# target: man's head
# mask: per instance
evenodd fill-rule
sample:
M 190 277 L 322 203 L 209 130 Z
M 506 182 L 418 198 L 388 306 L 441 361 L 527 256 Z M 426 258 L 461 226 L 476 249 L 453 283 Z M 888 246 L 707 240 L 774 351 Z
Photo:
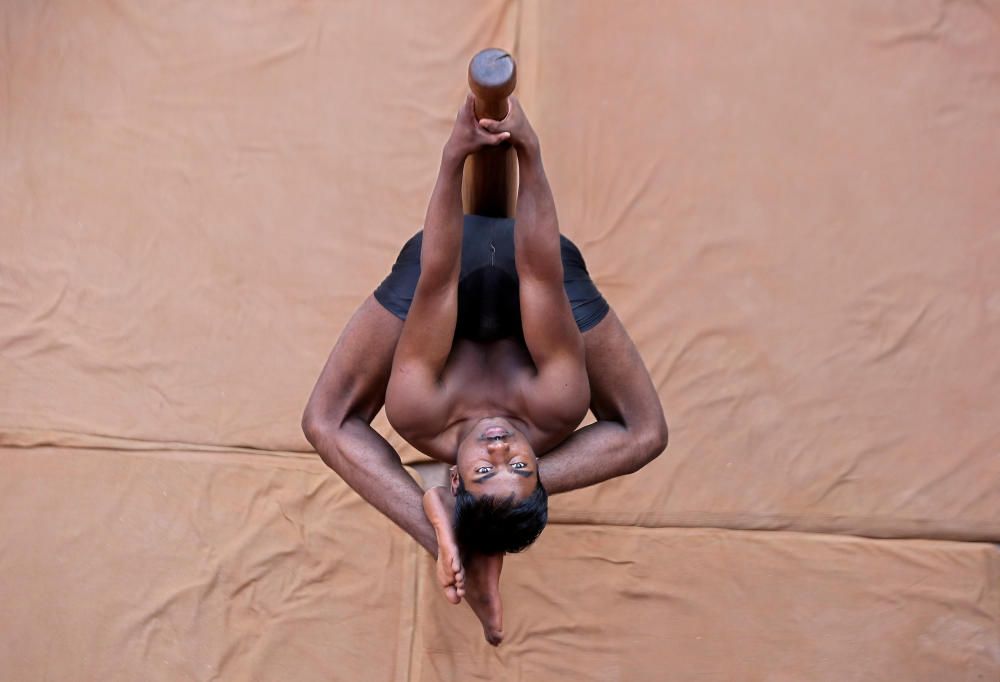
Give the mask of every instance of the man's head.
M 479 421 L 460 443 L 455 465 L 452 469 L 452 492 L 456 495 L 455 518 L 456 541 L 463 550 L 481 553 L 518 552 L 528 547 L 539 536 L 547 521 L 547 494 L 538 476 L 538 461 L 531 446 L 521 432 L 508 420 L 501 418 L 489 418 Z

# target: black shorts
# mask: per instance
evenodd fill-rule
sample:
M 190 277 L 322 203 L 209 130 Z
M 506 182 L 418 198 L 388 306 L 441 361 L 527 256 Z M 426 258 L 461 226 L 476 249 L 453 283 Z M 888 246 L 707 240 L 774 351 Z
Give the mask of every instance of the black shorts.
M 508 337 L 523 338 L 520 315 L 518 278 L 514 258 L 514 220 L 466 214 L 464 221 L 461 270 L 459 282 L 457 336 L 485 342 Z M 607 314 L 609 306 L 591 279 L 580 251 L 568 238 L 560 235 L 565 290 L 578 328 L 583 332 L 597 325 Z M 421 231 L 408 240 L 400 252 L 389 274 L 373 293 L 381 305 L 399 318 L 405 320 L 412 301 L 420 273 Z

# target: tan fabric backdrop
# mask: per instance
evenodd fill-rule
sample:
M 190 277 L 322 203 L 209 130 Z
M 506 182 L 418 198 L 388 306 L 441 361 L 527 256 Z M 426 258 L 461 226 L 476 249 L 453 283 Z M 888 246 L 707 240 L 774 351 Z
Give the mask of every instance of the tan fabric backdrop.
M 999 3 L 705 2 L 637 4 L 531 3 L 536 50 L 521 57 L 538 67 L 537 110 L 562 221 L 579 240 L 598 282 L 636 339 L 661 393 L 674 442 L 647 474 L 576 494 L 559 507 L 567 518 L 618 523 L 784 527 L 878 535 L 998 539 L 1000 533 L 1000 264 Z
M 16 0 L 0 5 L 0 479 L 0 594 L 11 633 L 0 646 L 0 677 L 7 679 L 559 679 L 749 679 L 994 679 L 1000 677 L 1000 600 L 996 546 L 1000 532 L 1000 134 L 1000 4 L 993 2 L 505 2 L 39 3 Z M 507 562 L 508 644 L 488 650 L 465 607 L 449 610 L 428 583 L 429 559 L 321 465 L 299 432 L 299 415 L 320 368 L 347 317 L 385 274 L 403 240 L 419 229 L 439 153 L 462 93 L 468 58 L 490 44 L 512 50 L 520 63 L 519 93 L 541 136 L 564 230 L 582 247 L 596 281 L 633 335 L 657 385 L 672 430 L 669 450 L 640 474 L 552 499 L 553 525 L 533 551 Z M 408 463 L 419 458 L 390 433 Z
M 497 650 L 487 646 L 471 610 L 447 604 L 438 591 L 432 560 L 313 459 L 282 452 L 278 456 L 40 448 L 1 450 L 0 513 L 5 529 L 0 574 L 6 628 L 0 643 L 0 670 L 5 680 L 339 680 L 648 680 L 771 681 L 916 680 L 960 682 L 995 679 L 1000 661 L 1000 557 L 993 546 L 981 543 L 911 540 L 872 540 L 833 535 L 692 529 L 649 529 L 553 524 L 530 551 L 506 558 L 503 579 L 506 642 Z

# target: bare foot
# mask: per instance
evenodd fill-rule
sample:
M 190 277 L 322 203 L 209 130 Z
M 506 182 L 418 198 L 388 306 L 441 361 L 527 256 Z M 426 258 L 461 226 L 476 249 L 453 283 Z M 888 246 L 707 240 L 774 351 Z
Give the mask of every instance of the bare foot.
M 457 605 L 465 594 L 465 573 L 461 562 L 460 553 L 455 539 L 453 526 L 454 506 L 454 498 L 448 489 L 440 486 L 431 488 L 424 493 L 422 501 L 423 508 L 436 533 L 438 548 L 437 564 L 436 569 L 437 577 L 448 601 Z
M 503 639 L 502 608 L 499 587 L 499 582 L 504 555 L 501 553 L 492 555 L 471 555 L 466 557 L 465 564 L 467 573 L 466 600 L 482 624 L 486 640 L 493 646 L 499 645 Z

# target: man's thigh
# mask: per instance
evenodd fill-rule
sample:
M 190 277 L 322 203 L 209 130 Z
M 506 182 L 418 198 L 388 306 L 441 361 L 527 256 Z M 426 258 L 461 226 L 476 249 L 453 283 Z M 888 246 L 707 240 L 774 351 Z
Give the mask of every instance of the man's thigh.
M 348 416 L 359 416 L 370 422 L 382 407 L 391 370 L 394 353 L 404 322 L 391 313 L 370 295 L 355 312 L 345 327 L 329 356 L 310 398 L 310 409 L 324 416 L 343 419 Z
M 482 332 L 483 319 L 472 319 L 484 313 L 479 305 L 485 292 L 492 299 L 503 299 L 498 327 L 509 333 L 512 328 L 521 326 L 517 271 L 514 264 L 513 220 L 466 215 L 463 242 L 463 261 L 459 290 L 459 330 L 478 330 L 471 337 L 485 339 L 499 337 Z M 572 310 L 574 321 L 581 332 L 585 333 L 599 323 L 607 313 L 608 305 L 591 278 L 581 251 L 568 237 L 560 234 L 560 253 L 564 274 L 563 288 Z M 374 298 L 400 319 L 406 319 L 419 280 L 422 231 L 411 237 L 401 249 L 389 273 L 376 289 Z M 497 269 L 510 277 L 500 279 L 503 283 L 487 293 L 476 286 L 480 281 L 475 275 L 481 273 L 483 265 L 492 263 L 491 251 L 495 254 Z M 497 316 L 497 302 L 493 301 L 492 315 Z
M 658 395 L 648 372 L 636 347 L 613 309 L 610 309 L 601 321 L 583 334 L 585 349 L 586 366 L 591 390 L 591 410 L 599 420 L 627 421 L 637 423 L 643 420 L 660 419 L 661 411 Z

